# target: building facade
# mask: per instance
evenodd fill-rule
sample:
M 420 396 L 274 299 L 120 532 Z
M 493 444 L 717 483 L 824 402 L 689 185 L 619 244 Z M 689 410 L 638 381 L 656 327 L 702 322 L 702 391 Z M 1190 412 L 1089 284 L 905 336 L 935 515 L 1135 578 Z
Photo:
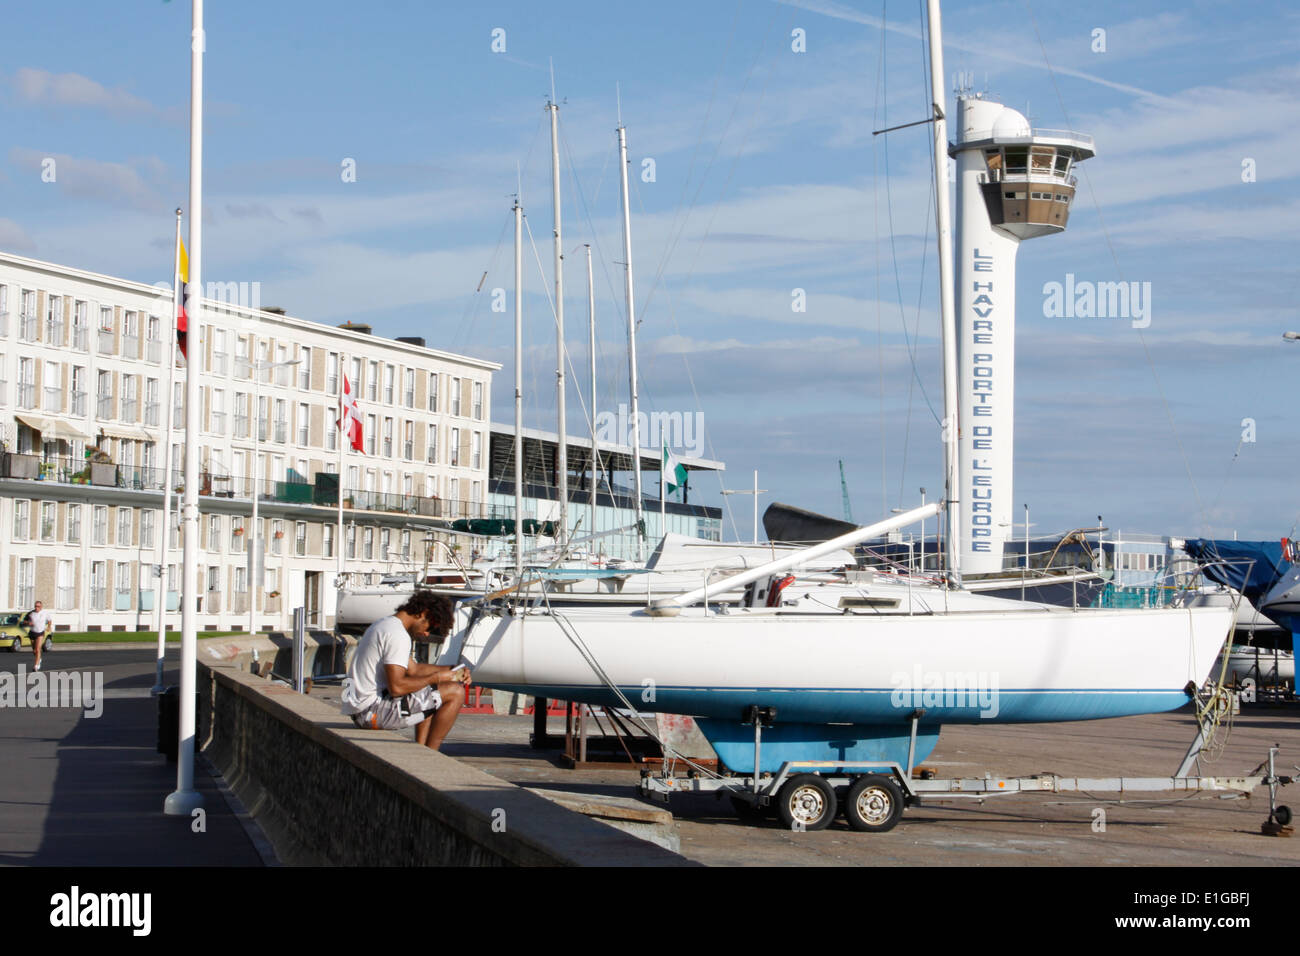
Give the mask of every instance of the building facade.
M 425 347 L 422 341 L 378 338 L 361 327 L 332 327 L 245 305 L 234 295 L 205 299 L 201 337 L 189 336 L 188 353 L 200 377 L 200 563 L 196 581 L 200 629 L 244 630 L 252 608 L 256 627 L 285 629 L 295 606 L 305 606 L 312 626 L 331 626 L 340 550 L 348 574 L 373 577 L 417 569 L 432 538 L 445 537 L 455 519 L 487 516 L 492 363 Z M 181 543 L 174 507 L 183 484 L 185 366 L 171 337 L 171 290 L 0 253 L 0 598 L 8 609 L 29 608 L 38 599 L 53 609 L 56 626 L 64 630 L 147 630 L 155 627 L 158 601 L 166 601 L 168 625 L 179 628 Z M 356 397 L 363 423 L 364 449 L 341 449 L 336 410 L 344 374 Z M 172 520 L 164 526 L 162 508 L 168 455 L 172 464 Z M 257 495 L 260 562 L 251 555 L 253 495 Z M 166 432 L 168 404 L 174 421 L 170 450 Z M 167 555 L 160 567 L 157 548 L 166 535 Z

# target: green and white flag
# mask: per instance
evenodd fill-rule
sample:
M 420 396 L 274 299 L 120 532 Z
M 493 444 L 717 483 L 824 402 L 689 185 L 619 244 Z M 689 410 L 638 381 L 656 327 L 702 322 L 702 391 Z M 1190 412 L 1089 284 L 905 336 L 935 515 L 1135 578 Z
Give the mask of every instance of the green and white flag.
M 664 483 L 664 494 L 672 493 L 686 483 L 687 469 L 681 462 L 669 449 L 665 441 L 663 446 L 662 467 L 662 475 Z

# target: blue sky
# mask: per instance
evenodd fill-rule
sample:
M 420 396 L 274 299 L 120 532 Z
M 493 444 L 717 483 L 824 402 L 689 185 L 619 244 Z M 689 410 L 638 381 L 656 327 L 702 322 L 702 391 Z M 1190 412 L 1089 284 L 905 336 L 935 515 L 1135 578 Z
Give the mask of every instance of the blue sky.
M 870 130 L 926 116 L 916 4 L 745 1 L 704 4 L 208 3 L 204 279 L 261 283 L 262 301 L 317 322 L 369 321 L 381 335 L 423 335 L 432 345 L 507 362 L 494 384 L 494 419 L 509 420 L 511 316 L 490 311 L 491 289 L 513 287 L 509 206 L 518 174 L 536 251 L 526 250 L 528 424 L 554 427 L 554 329 L 544 291 L 552 284 L 547 60 L 554 59 L 563 140 L 566 303 L 573 391 L 586 390 L 584 241 L 595 248 L 601 406 L 627 401 L 616 148 L 616 83 L 629 138 L 643 408 L 704 413 L 709 455 L 727 462 L 726 487 L 747 487 L 755 467 L 771 499 L 840 514 L 838 459 L 844 458 L 855 517 L 864 520 L 940 487 L 938 361 L 935 276 L 925 127 L 873 138 Z M 1272 538 L 1290 533 L 1300 512 L 1294 477 L 1300 442 L 1293 397 L 1300 350 L 1280 333 L 1300 327 L 1300 65 L 1300 12 L 1281 4 L 1252 4 L 1249 17 L 1219 4 L 947 4 L 945 63 L 1042 126 L 1079 128 L 1097 139 L 1066 234 L 1026 242 L 1018 257 L 1016 494 L 1042 532 L 1087 524 L 1101 513 L 1113 529 Z M 21 38 L 0 76 L 0 120 L 9 134 L 0 158 L 0 249 L 147 282 L 169 279 L 172 209 L 187 202 L 190 4 L 153 1 L 30 6 L 9 11 L 9 36 Z M 1151 282 L 1152 324 L 1140 333 L 1125 320 L 1048 318 L 1041 289 L 1065 278 Z M 742 501 L 723 533 L 750 536 L 749 506 Z M 715 479 L 699 478 L 695 499 L 721 504 Z M 57 159 L 57 182 L 41 182 L 44 158 Z M 790 311 L 794 288 L 806 290 L 807 312 Z M 806 31 L 806 53 L 790 49 L 793 29 Z M 341 181 L 343 160 L 356 160 L 356 182 Z M 1241 442 L 1244 418 L 1254 419 L 1256 442 Z M 505 30 L 506 52 L 490 49 L 495 28 Z M 569 426 L 582 429 L 583 411 L 574 397 Z M 1095 29 L 1105 29 L 1105 52 L 1093 51 Z M 1254 160 L 1255 182 L 1242 182 L 1245 159 Z M 654 182 L 637 174 L 653 158 Z

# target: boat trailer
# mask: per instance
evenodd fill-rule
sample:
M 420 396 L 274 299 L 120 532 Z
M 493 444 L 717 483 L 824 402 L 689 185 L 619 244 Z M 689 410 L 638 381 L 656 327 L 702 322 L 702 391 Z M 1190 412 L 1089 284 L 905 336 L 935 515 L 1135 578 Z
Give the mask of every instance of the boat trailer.
M 910 715 L 913 732 L 907 767 L 891 761 L 787 761 L 774 773 L 709 777 L 694 769 L 683 775 L 643 770 L 638 790 L 642 796 L 665 804 L 673 793 L 712 793 L 729 795 L 738 817 L 756 824 L 773 810 L 784 827 L 801 831 L 821 830 L 829 826 L 841 809 L 851 829 L 862 832 L 887 832 L 897 825 L 906 807 L 923 806 L 926 798 L 982 800 L 994 796 L 1019 793 L 1089 793 L 1218 792 L 1225 800 L 1246 797 L 1261 784 L 1269 786 L 1269 815 L 1261 830 L 1267 835 L 1291 836 L 1291 808 L 1277 804 L 1277 787 L 1291 784 L 1296 778 L 1275 773 L 1278 745 L 1271 746 L 1266 761 L 1249 774 L 1241 776 L 1192 776 L 1190 772 L 1208 739 L 1209 727 L 1203 723 L 1176 775 L 1165 777 L 1068 777 L 1050 773 L 1007 778 L 986 773 L 984 777 L 938 778 L 931 771 L 912 767 L 917 729 L 922 710 Z M 746 708 L 745 719 L 755 727 L 755 769 L 760 767 L 762 728 L 775 720 L 775 708 Z

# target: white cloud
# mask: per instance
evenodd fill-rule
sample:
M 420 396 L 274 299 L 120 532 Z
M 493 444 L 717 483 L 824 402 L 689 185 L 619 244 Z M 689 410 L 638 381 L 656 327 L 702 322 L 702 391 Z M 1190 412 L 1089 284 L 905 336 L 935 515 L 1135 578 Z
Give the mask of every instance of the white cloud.
M 159 112 L 152 104 L 120 88 L 107 88 L 93 80 L 76 73 L 56 73 L 23 66 L 15 72 L 11 83 L 19 100 L 33 105 L 99 109 L 112 113 L 126 113 L 147 114 Z

